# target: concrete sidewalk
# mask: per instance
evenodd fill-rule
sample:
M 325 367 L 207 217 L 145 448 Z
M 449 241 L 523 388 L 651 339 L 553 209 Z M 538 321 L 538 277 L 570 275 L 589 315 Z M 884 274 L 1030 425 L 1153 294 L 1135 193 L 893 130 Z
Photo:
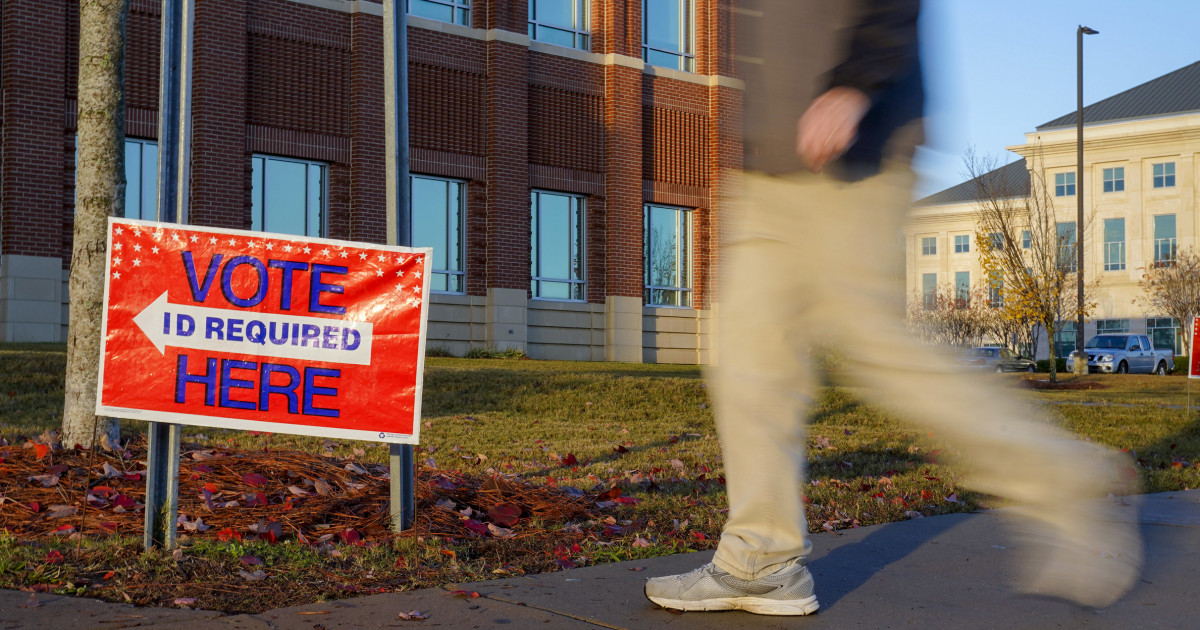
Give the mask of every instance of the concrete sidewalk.
M 94 628 L 315 629 L 362 628 L 549 629 L 760 628 L 844 629 L 849 628 L 997 629 L 1096 628 L 1200 628 L 1196 605 L 1200 580 L 1200 490 L 1133 497 L 1119 509 L 1122 518 L 1139 523 L 1145 540 L 1146 560 L 1141 580 L 1125 598 L 1105 610 L 1086 609 L 1066 602 L 1017 594 L 1010 584 L 1019 571 L 1018 550 L 1003 523 L 1014 516 L 1004 510 L 929 518 L 813 536 L 814 552 L 810 559 L 822 610 L 810 617 L 766 617 L 739 612 L 675 613 L 654 607 L 641 593 L 646 577 L 689 571 L 712 557 L 709 552 L 595 566 L 561 572 L 343 600 L 269 611 L 258 615 L 221 616 L 218 612 L 142 608 L 39 593 L 40 608 L 22 608 L 30 594 L 0 590 L 0 629 L 66 627 L 78 630 Z M 479 592 L 478 599 L 462 599 L 448 594 L 455 589 Z M 402 620 L 397 615 L 416 610 L 428 616 L 423 620 Z

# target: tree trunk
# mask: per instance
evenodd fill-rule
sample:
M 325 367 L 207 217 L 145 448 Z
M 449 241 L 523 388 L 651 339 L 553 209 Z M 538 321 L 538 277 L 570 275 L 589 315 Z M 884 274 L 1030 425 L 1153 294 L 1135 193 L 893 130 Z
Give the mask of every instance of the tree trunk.
M 70 306 L 62 442 L 68 446 L 78 444 L 89 448 L 103 437 L 116 438 L 117 426 L 115 420 L 95 416 L 107 234 L 107 216 L 124 214 L 124 70 L 125 28 L 128 0 L 84 0 L 80 2 L 76 202 L 69 290 Z

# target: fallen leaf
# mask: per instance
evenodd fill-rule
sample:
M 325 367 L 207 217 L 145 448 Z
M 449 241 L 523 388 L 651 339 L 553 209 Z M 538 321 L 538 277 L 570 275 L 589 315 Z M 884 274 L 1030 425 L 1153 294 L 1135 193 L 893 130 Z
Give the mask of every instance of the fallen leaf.
M 631 546 L 637 548 L 643 548 L 650 547 L 651 543 L 647 539 L 640 537 L 636 537 Z
M 624 454 L 629 452 L 629 450 L 623 445 L 617 445 L 613 450 L 618 453 L 620 454 Z
M 346 544 L 358 544 L 362 539 L 361 535 L 354 529 L 346 529 L 338 533 L 338 537 Z
M 452 511 L 456 511 L 457 507 L 454 501 L 447 499 L 439 499 L 435 502 L 435 506 L 441 508 L 446 509 Z
M 28 481 L 36 481 L 43 487 L 52 487 L 58 484 L 60 477 L 54 474 L 45 474 L 41 475 L 37 475 L 28 477 Z
M 240 533 L 228 527 L 218 532 L 217 536 L 219 541 L 226 542 L 233 540 L 241 541 L 242 537 Z
M 574 454 L 569 453 L 561 459 L 562 466 L 575 466 L 578 464 L 578 460 Z
M 470 599 L 479 598 L 480 594 L 476 591 L 456 590 L 448 593 L 448 595 L 463 599 Z
M 49 453 L 50 447 L 44 444 L 35 444 L 33 445 L 37 459 L 42 459 Z
M 47 564 L 55 565 L 64 563 L 64 557 L 60 552 L 56 550 L 52 550 L 46 554 L 45 560 Z
M 77 507 L 66 505 L 52 505 L 47 508 L 46 517 L 52 519 L 69 517 L 74 515 L 79 511 Z
M 521 508 L 511 503 L 499 503 L 490 508 L 487 513 L 490 520 L 500 526 L 505 527 L 510 527 L 517 522 L 522 513 Z
M 243 555 L 240 559 L 241 563 L 247 565 L 263 565 L 263 562 L 258 558 L 254 556 L 248 555 Z
M 173 603 L 178 606 L 191 606 L 195 604 L 197 600 L 193 597 L 183 597 L 179 598 L 176 598 Z
M 510 529 L 499 527 L 492 523 L 488 523 L 487 526 L 488 531 L 496 538 L 501 539 L 509 539 L 515 537 L 515 533 Z
M 38 601 L 36 597 L 36 593 L 31 592 L 29 598 L 25 603 L 19 605 L 17 607 L 30 609 L 42 607 L 42 603 Z
M 627 570 L 638 572 L 647 570 L 646 569 L 646 567 L 642 566 L 638 566 L 640 567 L 631 567 Z
M 462 521 L 464 526 L 470 531 L 479 536 L 485 536 L 489 533 L 487 527 L 477 520 L 469 518 L 464 518 Z
M 403 620 L 423 620 L 428 619 L 428 614 L 426 614 L 416 610 L 412 610 L 407 613 L 404 612 L 398 613 L 397 618 Z
M 260 569 L 252 572 L 248 572 L 244 570 L 239 570 L 238 573 L 242 578 L 248 581 L 261 581 L 267 577 L 264 571 Z
M 242 476 L 242 481 L 247 484 L 253 486 L 262 486 L 267 484 L 269 480 L 264 476 L 258 473 L 250 472 L 252 473 L 247 473 Z

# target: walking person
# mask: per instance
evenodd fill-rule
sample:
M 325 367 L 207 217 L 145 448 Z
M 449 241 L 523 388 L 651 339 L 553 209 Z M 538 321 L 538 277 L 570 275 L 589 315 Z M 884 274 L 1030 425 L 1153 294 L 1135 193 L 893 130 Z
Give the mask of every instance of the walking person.
M 802 494 L 805 458 L 805 423 L 820 387 L 809 357 L 813 347 L 835 348 L 845 357 L 847 378 L 869 390 L 870 400 L 937 434 L 959 455 L 969 488 L 1012 500 L 1026 509 L 1026 590 L 1094 606 L 1111 604 L 1132 585 L 1140 565 L 1141 544 L 1134 525 L 1107 519 L 1108 504 L 1077 500 L 1104 496 L 1119 485 L 1129 463 L 1122 456 L 1067 434 L 1031 405 L 960 369 L 942 353 L 915 340 L 904 327 L 904 289 L 896 279 L 902 221 L 914 182 L 909 159 L 920 140 L 924 98 L 918 49 L 919 0 L 735 0 L 735 58 L 746 85 L 743 111 L 745 156 L 737 196 L 723 220 L 724 239 L 717 332 L 717 364 L 711 375 L 715 416 L 722 449 L 729 502 L 728 520 L 712 562 L 686 574 L 649 579 L 646 597 L 663 607 L 685 610 L 741 610 L 769 615 L 804 615 L 819 609 L 806 559 L 810 551 Z

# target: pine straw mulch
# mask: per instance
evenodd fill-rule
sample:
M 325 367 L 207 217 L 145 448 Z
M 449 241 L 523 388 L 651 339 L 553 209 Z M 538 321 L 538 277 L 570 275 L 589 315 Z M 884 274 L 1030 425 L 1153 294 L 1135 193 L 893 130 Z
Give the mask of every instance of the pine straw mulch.
M 622 529 L 608 511 L 620 505 L 619 490 L 595 495 L 568 488 L 535 485 L 498 475 L 478 476 L 421 467 L 416 471 L 414 524 L 400 535 L 390 532 L 388 466 L 285 450 L 251 451 L 186 443 L 182 450 L 179 499 L 179 534 L 189 544 L 210 539 L 238 543 L 294 541 L 323 554 L 328 563 L 299 577 L 270 581 L 255 572 L 201 558 L 151 570 L 97 566 L 94 556 L 64 548 L 65 565 L 96 566 L 91 575 L 72 574 L 68 585 L 85 585 L 77 593 L 145 605 L 188 604 L 231 612 L 251 612 L 357 593 L 386 591 L 573 567 L 589 561 L 580 555 L 582 542 L 619 537 Z M 143 531 L 146 451 L 144 441 L 108 451 L 62 448 L 52 431 L 16 445 L 0 440 L 0 533 L 25 545 L 39 545 L 38 541 L 100 539 L 117 533 L 140 538 Z M 431 554 L 396 552 L 385 572 L 352 557 L 358 548 L 382 550 L 397 536 L 435 545 Z M 34 590 L 61 590 L 65 581 L 35 585 Z M 46 560 L 63 564 L 63 556 L 52 550 Z M 28 587 L 32 578 L 17 576 L 16 581 Z M 14 588 L 12 574 L 2 581 Z

